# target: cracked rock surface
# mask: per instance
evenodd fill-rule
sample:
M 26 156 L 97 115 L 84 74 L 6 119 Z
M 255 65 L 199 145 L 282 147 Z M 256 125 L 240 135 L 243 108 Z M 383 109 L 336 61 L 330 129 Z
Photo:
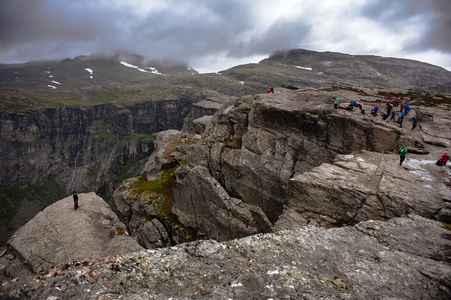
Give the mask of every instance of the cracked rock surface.
M 32 272 L 38 272 L 46 270 L 55 265 L 66 263 L 75 260 L 86 260 L 135 251 L 142 249 L 134 240 L 127 235 L 124 224 L 120 222 L 105 202 L 94 193 L 80 193 L 79 198 L 79 208 L 74 211 L 72 195 L 63 199 L 48 207 L 39 213 L 30 221 L 20 228 L 7 242 L 12 251 L 28 268 Z
M 451 272 L 450 231 L 438 222 L 414 215 L 404 218 L 395 218 L 388 221 L 364 221 L 355 226 L 327 229 L 311 226 L 276 233 L 260 234 L 220 243 L 212 240 L 199 241 L 157 250 L 147 250 L 91 261 L 64 265 L 39 275 L 3 283 L 1 296 L 23 299 L 240 299 L 449 299 L 451 292 Z

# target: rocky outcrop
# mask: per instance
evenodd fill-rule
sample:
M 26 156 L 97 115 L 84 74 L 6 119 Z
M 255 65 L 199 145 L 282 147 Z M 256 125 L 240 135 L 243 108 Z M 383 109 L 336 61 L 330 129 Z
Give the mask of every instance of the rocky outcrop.
M 189 132 L 202 133 L 205 128 L 206 118 L 210 120 L 209 116 L 213 116 L 219 108 L 225 104 L 236 99 L 236 97 L 231 96 L 227 96 L 211 90 L 207 90 L 196 94 L 193 98 L 193 104 L 189 113 L 184 120 L 183 128 L 181 130 L 185 132 Z M 202 124 L 204 125 L 202 129 Z
M 174 178 L 173 169 L 178 166 L 178 160 L 182 159 L 183 155 L 175 151 L 180 145 L 197 143 L 201 136 L 179 132 L 175 130 L 167 130 L 154 134 L 155 150 L 143 164 L 142 174 L 140 178 L 131 178 L 124 181 L 114 193 L 109 205 L 127 226 L 133 237 L 143 246 L 149 249 L 159 248 L 178 244 L 190 240 L 189 223 L 182 227 L 170 211 L 173 202 L 172 193 L 172 182 Z
M 295 174 L 290 180 L 292 184 L 290 188 L 291 194 L 287 203 L 288 208 L 298 211 L 301 215 L 305 212 L 328 216 L 337 223 L 347 223 L 373 219 L 378 219 L 382 220 L 412 213 L 418 214 L 431 219 L 440 219 L 447 207 L 447 203 L 443 199 L 451 200 L 450 195 L 440 194 L 440 184 L 426 181 L 422 178 L 414 174 L 414 170 L 407 161 L 406 169 L 398 165 L 396 159 L 392 155 L 363 152 L 355 155 L 339 155 L 332 164 L 325 163 L 307 172 L 300 174 Z M 441 221 L 449 223 L 451 215 Z
M 46 270 L 54 266 L 76 261 L 80 261 L 137 251 L 142 249 L 127 233 L 125 225 L 121 223 L 103 200 L 94 193 L 81 193 L 79 197 L 79 208 L 75 210 L 72 197 L 65 198 L 53 204 L 37 214 L 34 218 L 19 229 L 8 241 L 8 246 L 13 254 L 33 273 Z
M 325 226 L 335 226 L 345 223 L 349 224 L 370 219 L 386 219 L 413 213 L 434 219 L 448 220 L 449 188 L 443 188 L 443 183 L 429 183 L 415 173 L 418 169 L 398 168 L 396 155 L 383 153 L 393 153 L 399 145 L 407 145 L 411 152 L 427 154 L 428 140 L 422 138 L 423 132 L 413 134 L 381 119 L 342 109 L 333 112 L 329 100 L 334 95 L 323 90 L 304 90 L 306 91 L 243 97 L 220 110 L 215 116 L 204 134 L 203 140 L 196 144 L 183 146 L 187 163 L 176 170 L 177 179 L 174 186 L 174 201 L 173 212 L 185 223 L 219 240 L 246 235 L 253 231 L 266 232 L 305 225 L 312 222 Z M 370 96 L 366 98 L 348 92 L 347 97 L 359 97 L 365 108 L 376 100 Z M 448 141 L 448 133 L 434 132 Z M 424 127 L 429 128 L 435 123 L 424 120 Z M 241 214 L 237 213 L 231 202 L 241 208 Z M 233 221 L 247 225 L 238 227 Z M 353 152 L 357 155 L 342 156 Z M 448 117 L 446 124 L 451 124 Z
M 79 107 L 64 106 L 24 112 L 19 114 L 15 113 L 0 112 L 0 150 L 2 154 L 0 158 L 0 193 L 5 199 L 1 206 L 5 213 L 5 217 L 0 224 L 0 244 L 3 244 L 12 233 L 46 206 L 74 191 L 93 191 L 103 196 L 110 196 L 123 180 L 139 173 L 140 166 L 139 161 L 148 157 L 155 150 L 151 134 L 168 129 L 181 129 L 186 119 L 197 117 L 202 113 L 213 114 L 221 102 L 227 101 L 228 97 L 212 92 L 205 92 L 192 96 L 182 96 L 181 99 L 117 104 L 83 105 Z M 20 193 L 26 187 L 38 189 L 36 192 Z M 198 103 L 195 107 L 208 107 L 204 109 L 192 108 L 193 103 Z M 19 199 L 10 195 L 23 195 Z
M 194 140 L 190 143 L 173 142 L 185 134 L 176 131 L 168 132 L 156 136 L 157 149 L 148 161 L 142 173 L 149 180 L 157 180 L 165 168 L 177 166 L 173 188 L 172 212 L 182 224 L 197 231 L 198 235 L 222 241 L 258 233 L 270 232 L 312 224 L 329 227 L 351 224 L 370 219 L 384 220 L 413 213 L 445 222 L 450 220 L 451 191 L 437 170 L 431 157 L 438 156 L 441 150 L 428 139 L 424 139 L 424 134 L 447 142 L 451 138 L 444 128 L 451 124 L 451 119 L 445 116 L 448 109 L 416 108 L 410 113 L 421 120 L 421 127 L 412 132 L 380 118 L 364 115 L 357 111 L 333 110 L 329 101 L 336 92 L 309 89 L 302 91 L 242 97 L 236 101 L 223 106 L 211 120 L 201 140 Z M 348 98 L 359 97 L 365 108 L 378 103 L 374 96 L 363 97 L 344 90 L 342 95 Z M 394 153 L 400 145 L 406 145 L 409 150 L 408 158 L 403 167 L 398 166 L 398 156 Z M 127 217 L 121 219 L 127 223 L 130 218 L 131 202 L 124 197 L 117 197 L 119 202 L 126 203 Z M 145 220 L 146 212 L 140 214 L 138 209 L 133 214 Z M 431 181 L 429 177 L 436 177 L 437 181 Z M 427 129 L 427 133 L 422 130 L 423 125 Z M 439 124 L 434 119 L 441 119 Z
M 89 299 L 121 297 L 139 299 L 149 298 L 166 299 L 262 299 L 274 298 L 307 299 L 383 299 L 387 298 L 406 299 L 448 299 L 451 294 L 451 272 L 449 252 L 449 231 L 438 222 L 412 215 L 406 218 L 396 218 L 389 221 L 368 221 L 349 227 L 327 229 L 311 226 L 271 234 L 257 235 L 221 243 L 211 240 L 193 242 L 169 248 L 142 251 L 74 264 L 65 265 L 50 270 L 46 273 L 3 283 L 1 292 L 3 297 L 13 297 L 19 299 L 53 299 L 80 298 Z

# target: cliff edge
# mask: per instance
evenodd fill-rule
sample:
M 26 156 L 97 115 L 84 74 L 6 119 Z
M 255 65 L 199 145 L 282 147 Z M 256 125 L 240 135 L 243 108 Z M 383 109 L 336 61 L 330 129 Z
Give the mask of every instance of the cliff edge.
M 3 284 L 0 296 L 7 299 L 120 299 L 283 299 L 449 299 L 451 292 L 451 277 L 449 233 L 440 223 L 414 215 L 404 218 L 396 218 L 389 221 L 365 221 L 353 227 L 327 229 L 311 226 L 269 234 L 261 234 L 220 243 L 212 240 L 199 241 L 157 250 L 145 250 L 77 264 L 66 265 L 42 274 Z
M 80 261 L 137 251 L 143 249 L 127 234 L 125 225 L 121 223 L 103 200 L 94 193 L 80 193 L 79 198 L 80 207 L 75 211 L 72 196 L 67 197 L 51 205 L 39 213 L 31 220 L 14 233 L 8 241 L 8 247 L 10 252 L 25 265 L 29 272 L 35 273 L 47 270 L 54 266 L 76 261 Z M 8 269 L 2 271 L 8 273 Z

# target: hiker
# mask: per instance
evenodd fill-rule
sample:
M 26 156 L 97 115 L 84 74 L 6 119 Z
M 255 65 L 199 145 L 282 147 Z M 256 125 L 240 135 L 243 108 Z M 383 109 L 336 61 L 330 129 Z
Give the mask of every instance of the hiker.
M 404 100 L 400 105 L 400 112 L 402 112 L 405 105 L 405 104 Z
M 404 117 L 402 113 L 399 113 L 398 117 L 398 121 L 397 122 L 400 126 L 402 129 L 402 124 Z
M 359 110 L 362 110 L 362 106 L 358 100 L 355 105 L 357 107 L 361 109 Z
M 449 155 L 448 156 L 448 151 L 445 151 L 445 152 L 441 157 L 437 163 L 439 163 L 437 164 L 443 168 L 443 172 L 445 171 L 445 167 L 447 162 L 451 159 Z
M 74 209 L 77 209 L 79 207 L 78 202 L 78 197 L 77 192 L 74 191 L 73 195 L 74 205 Z
M 389 121 L 386 122 L 388 122 L 392 120 L 395 122 L 396 109 L 393 109 L 391 113 L 391 117 Z
M 401 166 L 404 161 L 406 157 L 407 152 L 407 148 L 405 146 L 401 146 L 398 150 L 400 156 L 400 160 L 399 165 Z
M 387 112 L 387 113 L 385 114 L 390 115 L 391 111 L 392 111 L 393 107 L 388 101 L 387 104 L 387 108 L 386 106 Z
M 273 87 L 271 87 L 268 89 L 268 93 L 274 93 L 274 91 Z
M 417 125 L 418 121 L 415 117 L 412 119 L 412 130 L 414 130 Z
M 404 108 L 404 114 L 407 116 L 408 113 L 411 109 L 409 105 L 407 103 Z
M 375 115 L 379 114 L 378 113 L 379 106 L 377 105 L 374 106 Z
M 334 103 L 334 109 L 338 109 L 339 107 L 339 102 L 338 98 L 335 98 Z

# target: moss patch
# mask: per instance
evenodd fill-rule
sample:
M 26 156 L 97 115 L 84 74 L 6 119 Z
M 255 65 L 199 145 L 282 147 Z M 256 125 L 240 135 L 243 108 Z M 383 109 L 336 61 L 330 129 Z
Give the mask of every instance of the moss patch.
M 131 198 L 136 200 L 140 198 L 144 202 L 152 202 L 154 205 L 157 212 L 157 216 L 161 219 L 166 221 L 172 228 L 179 230 L 185 233 L 188 239 L 194 240 L 197 235 L 197 231 L 191 228 L 184 226 L 178 219 L 176 215 L 172 213 L 173 201 L 173 195 L 172 190 L 175 179 L 175 171 L 177 167 L 176 167 L 163 171 L 159 180 L 147 181 L 145 177 L 141 176 L 137 178 L 138 180 L 131 185 L 131 193 L 130 191 Z

